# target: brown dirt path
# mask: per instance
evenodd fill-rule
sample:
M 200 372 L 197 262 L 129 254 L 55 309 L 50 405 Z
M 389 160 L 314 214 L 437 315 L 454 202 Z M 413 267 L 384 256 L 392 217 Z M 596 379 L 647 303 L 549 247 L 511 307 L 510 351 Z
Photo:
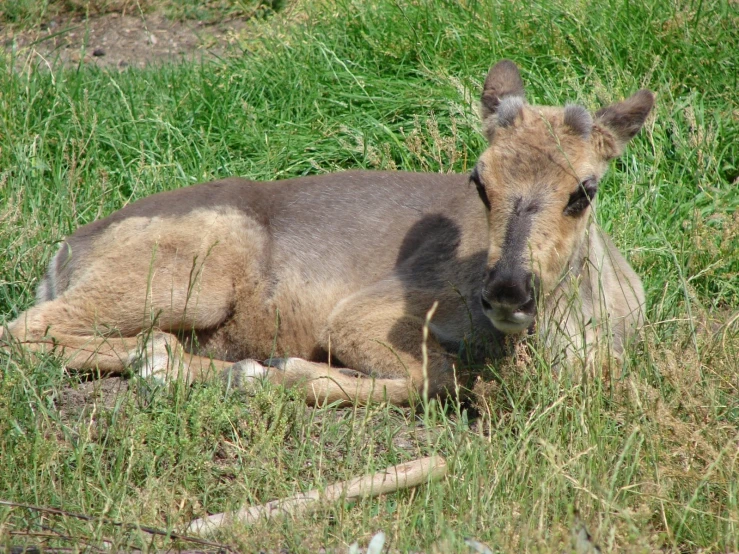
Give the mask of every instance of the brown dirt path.
M 60 16 L 32 29 L 18 31 L 8 27 L 0 27 L 0 43 L 7 54 L 15 50 L 16 58 L 21 65 L 26 62 L 47 64 L 51 67 L 60 62 L 67 67 L 74 67 L 81 63 L 108 68 L 144 67 L 149 64 L 177 61 L 185 59 L 217 59 L 232 51 L 238 51 L 238 38 L 248 23 L 242 19 L 232 19 L 214 23 L 170 20 L 160 13 L 134 15 L 117 13 L 107 13 L 86 18 L 78 16 Z

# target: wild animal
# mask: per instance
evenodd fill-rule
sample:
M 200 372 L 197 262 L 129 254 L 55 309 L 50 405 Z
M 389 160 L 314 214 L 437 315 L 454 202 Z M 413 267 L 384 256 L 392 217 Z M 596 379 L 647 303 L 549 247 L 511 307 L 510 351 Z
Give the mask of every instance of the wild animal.
M 641 281 L 611 241 L 592 220 L 592 205 L 609 161 L 619 155 L 644 124 L 653 104 L 653 95 L 645 89 L 592 115 L 582 106 L 551 107 L 527 104 L 519 71 L 514 63 L 504 59 L 489 69 L 482 95 L 482 125 L 489 144 L 468 175 L 354 171 L 261 183 L 231 178 L 152 195 L 77 230 L 61 244 L 38 288 L 36 304 L 7 326 L 4 342 L 18 341 L 34 352 L 54 347 L 69 368 L 112 374 L 130 372 L 197 381 L 215 370 L 239 385 L 258 378 L 304 389 L 309 402 L 363 403 L 386 400 L 402 406 L 418 393 L 439 394 L 454 387 L 454 369 L 460 357 L 481 360 L 508 335 L 538 333 L 552 350 L 567 358 L 586 359 L 597 345 L 606 342 L 617 357 L 642 322 L 645 298 Z M 422 339 L 427 313 L 436 302 L 437 307 Z

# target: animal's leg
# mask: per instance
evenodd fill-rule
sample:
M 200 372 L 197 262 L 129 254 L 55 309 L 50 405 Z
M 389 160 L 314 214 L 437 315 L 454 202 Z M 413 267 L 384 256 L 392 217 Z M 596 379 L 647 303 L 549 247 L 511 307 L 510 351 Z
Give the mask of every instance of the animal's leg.
M 230 362 L 188 354 L 174 335 L 154 330 L 120 329 L 115 326 L 115 322 L 109 322 L 107 326 L 100 324 L 88 310 L 67 301 L 62 297 L 55 300 L 38 304 L 25 312 L 8 326 L 9 337 L 2 337 L 10 345 L 11 338 L 33 353 L 53 350 L 64 358 L 67 367 L 82 371 L 98 371 L 104 374 L 119 374 L 132 370 L 140 371 L 144 376 L 153 375 L 163 378 L 175 377 L 181 372 L 188 382 L 202 380 L 210 368 L 221 371 L 231 366 Z
M 355 371 L 330 366 L 329 364 L 312 362 L 299 358 L 292 357 L 266 360 L 262 363 L 252 360 L 244 360 L 235 364 L 224 372 L 224 379 L 237 386 L 247 383 L 252 379 L 265 378 L 275 384 L 280 384 L 287 387 L 299 387 L 305 391 L 307 404 L 316 405 L 335 403 L 342 405 L 363 404 L 386 401 L 398 405 L 408 404 L 410 393 L 406 379 L 374 379 Z
M 407 405 L 414 394 L 436 395 L 454 386 L 453 356 L 443 350 L 432 334 L 426 340 L 426 364 L 422 352 L 424 317 L 412 313 L 403 297 L 388 298 L 379 294 L 365 294 L 342 303 L 330 318 L 322 346 L 326 350 L 346 368 L 331 367 L 327 364 L 310 362 L 299 358 L 288 358 L 266 361 L 265 375 L 270 381 L 288 386 L 299 386 L 303 388 L 310 403 L 358 403 L 363 404 L 385 400 L 397 405 Z M 249 376 L 254 376 L 255 362 L 248 360 L 234 365 L 232 371 L 237 381 L 243 367 Z
M 158 371 L 165 366 L 183 370 L 188 381 L 200 379 L 204 370 L 213 365 L 219 370 L 231 365 L 217 360 L 229 359 L 228 344 L 220 344 L 207 351 L 199 352 L 203 357 L 187 355 L 178 340 L 171 333 L 181 336 L 217 329 L 239 314 L 234 313 L 237 298 L 248 304 L 259 297 L 259 273 L 256 269 L 265 239 L 259 226 L 242 214 L 229 210 L 194 211 L 185 217 L 128 217 L 98 229 L 89 236 L 83 231 L 71 237 L 53 260 L 43 281 L 41 299 L 51 299 L 38 303 L 9 325 L 10 335 L 39 351 L 50 338 L 67 359 L 70 368 L 84 370 L 96 369 L 117 374 L 144 359 L 143 368 Z

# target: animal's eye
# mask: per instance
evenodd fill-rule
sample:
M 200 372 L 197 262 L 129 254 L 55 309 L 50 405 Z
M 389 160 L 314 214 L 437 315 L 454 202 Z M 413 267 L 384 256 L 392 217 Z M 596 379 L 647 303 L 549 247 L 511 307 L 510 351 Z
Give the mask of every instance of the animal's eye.
M 593 177 L 582 181 L 574 192 L 570 196 L 567 205 L 564 210 L 564 214 L 570 216 L 578 216 L 582 214 L 591 203 L 596 195 L 598 187 L 597 180 Z
M 477 168 L 475 167 L 472 171 L 470 176 L 470 180 L 475 184 L 478 194 L 486 207 L 488 211 L 492 208 L 484 186 L 481 181 L 479 175 Z

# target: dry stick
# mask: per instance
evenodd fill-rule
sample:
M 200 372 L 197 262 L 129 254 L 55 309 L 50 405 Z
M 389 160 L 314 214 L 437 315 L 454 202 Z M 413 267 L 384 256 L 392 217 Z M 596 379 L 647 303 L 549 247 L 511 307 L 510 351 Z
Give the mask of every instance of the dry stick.
M 253 524 L 263 519 L 271 519 L 288 515 L 294 516 L 319 506 L 320 501 L 335 501 L 340 499 L 353 500 L 362 497 L 371 497 L 419 485 L 442 477 L 446 471 L 446 462 L 441 456 L 434 456 L 416 460 L 395 466 L 391 466 L 380 472 L 331 485 L 322 491 L 316 489 L 286 498 L 269 502 L 263 505 L 243 508 L 235 512 L 229 512 L 210 516 L 192 521 L 188 529 L 188 533 L 199 534 L 208 533 L 222 526 L 234 523 Z

